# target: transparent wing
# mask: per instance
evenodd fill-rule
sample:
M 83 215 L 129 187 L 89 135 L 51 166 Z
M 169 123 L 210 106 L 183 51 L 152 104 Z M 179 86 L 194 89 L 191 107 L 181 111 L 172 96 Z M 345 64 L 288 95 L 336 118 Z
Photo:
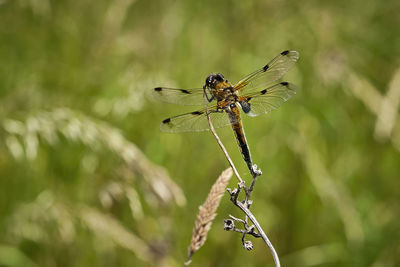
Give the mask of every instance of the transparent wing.
M 175 104 L 186 105 L 204 105 L 203 98 L 203 88 L 189 89 L 179 89 L 160 87 L 156 88 L 152 89 L 151 93 L 153 98 L 159 101 Z
M 179 132 L 183 132 L 202 131 L 209 130 L 209 127 L 205 109 L 196 111 L 172 117 L 163 120 L 160 126 L 161 131 L 175 133 Z M 210 117 L 214 127 L 217 128 L 224 127 L 230 125 L 229 118 L 225 111 L 221 110 L 217 110 L 216 106 L 209 108 L 210 113 Z
M 271 84 L 275 81 L 283 77 L 284 74 L 296 63 L 299 58 L 299 53 L 296 51 L 289 51 L 287 50 L 282 52 L 266 65 L 262 68 L 250 74 L 235 84 L 234 89 L 238 91 L 242 91 L 245 90 L 249 91 L 254 90 L 261 89 Z
M 253 117 L 267 113 L 279 107 L 296 93 L 297 88 L 294 84 L 286 82 L 281 82 L 265 89 L 261 91 L 246 95 L 247 96 L 241 96 L 237 99 L 241 105 L 244 112 L 246 114 Z

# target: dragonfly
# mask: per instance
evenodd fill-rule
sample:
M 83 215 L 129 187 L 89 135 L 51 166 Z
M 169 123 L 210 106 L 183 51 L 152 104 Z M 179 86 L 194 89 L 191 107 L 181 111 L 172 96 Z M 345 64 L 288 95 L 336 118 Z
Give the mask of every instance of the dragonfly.
M 257 166 L 253 164 L 249 148 L 244 131 L 240 110 L 245 114 L 252 117 L 258 116 L 269 112 L 279 107 L 296 93 L 297 87 L 293 84 L 289 82 L 276 82 L 280 79 L 292 68 L 299 58 L 299 52 L 292 50 L 285 50 L 261 68 L 251 73 L 233 85 L 220 73 L 214 73 L 209 75 L 205 80 L 205 84 L 202 88 L 186 89 L 181 89 L 162 87 L 157 87 L 152 90 L 152 96 L 157 100 L 169 103 L 183 105 L 204 105 L 204 98 L 206 98 L 208 106 L 208 114 L 215 129 L 231 125 L 241 154 L 251 173 L 255 174 Z M 207 109 L 203 108 L 198 110 L 167 118 L 162 121 L 160 127 L 161 131 L 174 133 L 183 132 L 204 131 L 209 129 L 207 114 Z

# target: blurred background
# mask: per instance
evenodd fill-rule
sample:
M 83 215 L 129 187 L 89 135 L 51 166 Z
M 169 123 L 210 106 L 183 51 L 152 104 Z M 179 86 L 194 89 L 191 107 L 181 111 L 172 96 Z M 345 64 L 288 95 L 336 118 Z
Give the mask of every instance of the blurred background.
M 400 266 L 400 204 L 399 200 L 400 176 L 400 5 L 398 0 L 276 1 L 188 1 L 100 0 L 96 1 L 0 0 L 0 266 L 181 266 L 185 260 L 198 207 L 204 200 L 213 182 L 228 165 L 211 133 L 166 134 L 159 131 L 159 122 L 169 116 L 194 110 L 192 108 L 153 102 L 148 96 L 148 91 L 157 86 L 186 88 L 201 87 L 208 74 L 221 71 L 232 83 L 261 67 L 283 50 L 290 49 L 300 51 L 300 60 L 284 79 L 299 86 L 298 93 L 278 110 L 256 118 L 244 118 L 245 130 L 254 161 L 263 171 L 253 194 L 253 211 L 277 250 L 283 266 Z M 242 248 L 239 234 L 223 231 L 223 219 L 229 215 L 242 216 L 225 195 L 205 245 L 194 255 L 192 266 L 274 266 L 270 252 L 261 240 L 254 240 L 254 250 L 250 252 Z M 230 127 L 217 130 L 241 173 L 248 182 L 250 178 Z M 229 186 L 236 187 L 236 180 L 232 179 Z

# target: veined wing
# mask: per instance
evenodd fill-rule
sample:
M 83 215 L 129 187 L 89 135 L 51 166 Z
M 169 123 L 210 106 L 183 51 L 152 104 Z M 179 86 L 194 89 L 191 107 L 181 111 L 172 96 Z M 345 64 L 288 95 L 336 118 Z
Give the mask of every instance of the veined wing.
M 235 91 L 252 90 L 261 89 L 279 79 L 294 65 L 299 58 L 299 53 L 296 51 L 289 51 L 287 50 L 282 52 L 262 68 L 250 74 L 235 84 L 234 89 Z
M 191 112 L 168 118 L 162 121 L 160 127 L 161 131 L 174 133 L 179 132 L 183 132 L 202 131 L 209 130 L 209 126 L 208 121 L 206 114 L 206 109 L 197 111 Z M 218 128 L 230 125 L 228 114 L 222 110 L 217 110 L 217 106 L 209 107 L 210 117 L 214 127 Z
M 258 92 L 252 93 L 245 96 L 239 96 L 238 100 L 241 105 L 243 110 L 247 115 L 252 117 L 267 113 L 279 107 L 296 93 L 297 88 L 294 84 L 286 82 L 281 82 Z
M 203 88 L 189 89 L 178 89 L 161 87 L 157 87 L 152 89 L 151 93 L 154 99 L 164 102 L 175 104 L 186 105 L 204 105 L 203 98 Z

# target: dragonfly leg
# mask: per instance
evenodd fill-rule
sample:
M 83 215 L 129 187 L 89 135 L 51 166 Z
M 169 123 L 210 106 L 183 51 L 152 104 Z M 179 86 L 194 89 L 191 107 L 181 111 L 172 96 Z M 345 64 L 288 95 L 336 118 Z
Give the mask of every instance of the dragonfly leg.
M 208 102 L 210 102 L 215 99 L 214 95 L 211 94 L 210 98 L 209 95 L 207 93 L 206 86 L 203 86 L 204 93 Z

